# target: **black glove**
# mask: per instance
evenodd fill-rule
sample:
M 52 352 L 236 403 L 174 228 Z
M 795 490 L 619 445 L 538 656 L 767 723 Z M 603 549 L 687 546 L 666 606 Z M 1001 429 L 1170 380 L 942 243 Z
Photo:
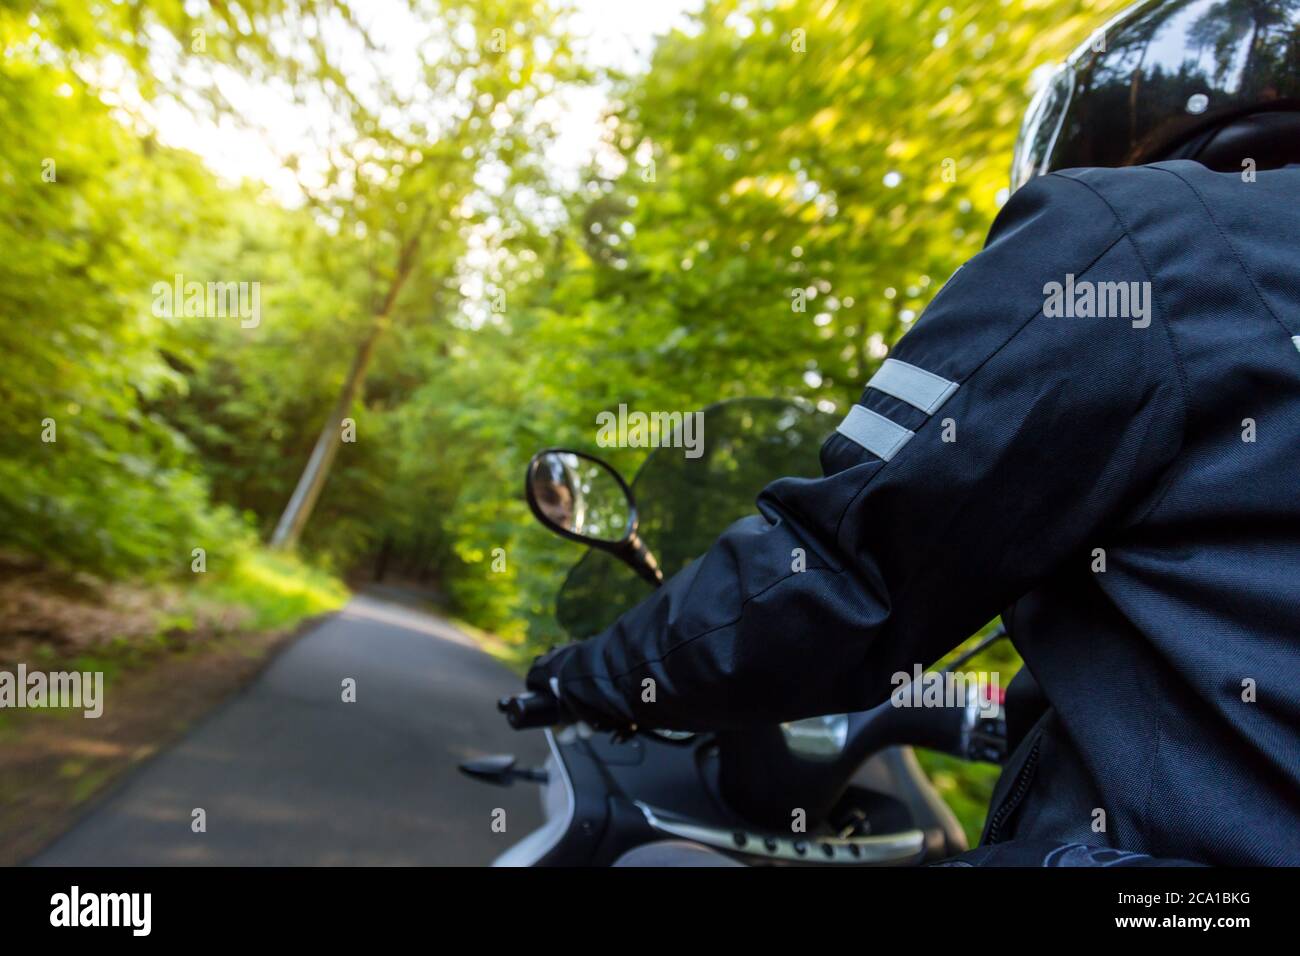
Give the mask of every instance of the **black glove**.
M 525 682 L 527 688 L 535 693 L 553 696 L 557 699 L 562 714 L 566 722 L 582 721 L 597 730 L 610 730 L 630 735 L 635 729 L 635 725 L 629 725 L 622 719 L 597 711 L 585 705 L 572 695 L 566 695 L 561 688 L 559 676 L 564 665 L 572 653 L 577 650 L 577 645 L 571 644 L 555 648 L 535 659 L 527 675 Z

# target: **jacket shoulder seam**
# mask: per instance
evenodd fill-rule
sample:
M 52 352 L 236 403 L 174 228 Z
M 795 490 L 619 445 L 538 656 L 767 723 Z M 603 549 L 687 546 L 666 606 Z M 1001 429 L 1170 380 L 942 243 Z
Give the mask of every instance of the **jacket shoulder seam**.
M 1217 234 L 1231 254 L 1261 305 L 1289 337 L 1293 335 L 1292 331 L 1282 320 L 1263 295 L 1250 270 L 1234 244 L 1222 228 L 1202 193 L 1195 184 L 1174 170 L 1157 166 L 1152 168 L 1173 176 L 1185 185 L 1194 195 Z
M 1160 309 L 1165 320 L 1161 324 L 1175 367 L 1179 386 L 1180 420 L 1178 450 L 1170 461 L 1170 468 L 1180 458 L 1186 439 L 1186 431 L 1190 407 L 1190 387 L 1185 365 L 1170 325 L 1168 309 Z M 1123 231 L 1123 237 L 1127 238 L 1151 286 L 1153 300 L 1159 301 L 1158 283 L 1142 249 L 1126 219 L 1112 203 L 1093 185 L 1081 179 L 1063 176 L 1057 178 L 1069 180 L 1088 190 L 1107 206 Z M 1133 526 L 1139 524 L 1157 508 L 1173 486 L 1173 482 L 1168 482 L 1163 490 L 1158 493 L 1153 500 L 1129 525 Z M 1177 177 L 1186 184 L 1191 187 L 1182 177 Z M 1160 167 L 1144 167 L 1152 170 Z

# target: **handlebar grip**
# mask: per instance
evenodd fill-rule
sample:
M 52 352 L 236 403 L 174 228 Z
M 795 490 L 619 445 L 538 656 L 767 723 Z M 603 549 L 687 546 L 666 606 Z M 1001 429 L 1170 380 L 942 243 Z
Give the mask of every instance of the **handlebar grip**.
M 498 701 L 498 710 L 505 714 L 508 722 L 515 729 L 526 729 L 552 726 L 561 722 L 562 715 L 558 700 L 553 695 L 529 692 L 523 694 L 506 697 Z

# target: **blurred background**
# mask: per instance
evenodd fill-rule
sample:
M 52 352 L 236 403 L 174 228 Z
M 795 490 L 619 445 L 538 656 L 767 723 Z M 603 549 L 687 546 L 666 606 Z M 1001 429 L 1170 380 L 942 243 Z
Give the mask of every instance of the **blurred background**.
M 240 0 L 9 0 L 0 14 L 0 665 L 104 670 L 108 681 L 157 706 L 153 728 L 98 730 L 99 740 L 69 744 L 70 721 L 55 714 L 0 712 L 0 859 L 15 863 L 59 830 L 66 816 L 242 679 L 303 620 L 342 607 L 352 591 L 386 586 L 419 597 L 515 669 L 563 636 L 554 619 L 554 592 L 578 554 L 532 521 L 520 489 L 531 452 L 550 444 L 597 450 L 631 475 L 645 449 L 594 449 L 597 413 L 619 407 L 692 410 L 725 398 L 782 396 L 840 415 L 955 267 L 975 253 L 1003 201 L 1017 122 L 1043 72 L 1122 5 L 1110 0 L 656 0 L 469 0 Z M 925 764 L 973 837 L 979 831 L 995 771 L 926 756 Z M 187 282 L 246 284 L 245 313 L 213 315 L 210 300 L 162 302 Z M 1005 651 L 985 663 L 1009 680 L 1017 662 Z

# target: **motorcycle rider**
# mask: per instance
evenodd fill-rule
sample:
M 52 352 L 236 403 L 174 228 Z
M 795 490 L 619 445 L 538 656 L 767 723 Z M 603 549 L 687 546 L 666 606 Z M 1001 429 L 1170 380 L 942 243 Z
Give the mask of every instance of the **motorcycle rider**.
M 1300 864 L 1300 211 L 1300 0 L 1265 0 L 1242 8 L 1216 0 L 1146 0 L 1121 13 L 1066 61 L 1031 104 L 1015 154 L 1012 193 L 980 254 L 959 269 L 893 351 L 821 451 L 824 478 L 776 480 L 759 495 L 758 514 L 732 525 L 703 556 L 598 636 L 539 658 L 528 686 L 555 693 L 568 715 L 601 726 L 718 729 L 868 708 L 889 696 L 891 675 L 932 663 L 1000 612 L 1042 702 L 999 781 L 975 862 L 1108 863 L 1152 857 L 1227 864 Z

